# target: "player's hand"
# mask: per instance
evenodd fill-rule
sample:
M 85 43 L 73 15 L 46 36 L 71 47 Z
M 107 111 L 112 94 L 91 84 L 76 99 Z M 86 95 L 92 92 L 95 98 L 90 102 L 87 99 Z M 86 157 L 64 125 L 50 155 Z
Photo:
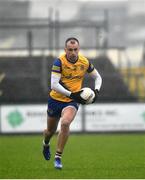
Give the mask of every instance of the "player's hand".
M 71 93 L 70 98 L 71 98 L 77 102 L 81 104 L 86 104 L 86 100 L 83 99 L 83 97 L 82 99 L 80 95 L 83 90 L 73 93 Z
M 93 90 L 95 94 L 95 96 L 92 102 L 93 103 L 95 103 L 96 99 L 97 100 L 99 93 L 100 92 L 96 89 L 94 90 Z

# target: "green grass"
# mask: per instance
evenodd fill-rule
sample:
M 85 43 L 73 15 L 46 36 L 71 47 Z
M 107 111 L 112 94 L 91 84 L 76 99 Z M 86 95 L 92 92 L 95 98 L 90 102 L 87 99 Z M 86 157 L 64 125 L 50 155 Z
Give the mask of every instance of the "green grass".
M 17 179 L 21 178 L 28 179 L 52 179 L 73 179 L 71 178 L 78 179 L 105 179 L 119 179 L 123 178 L 134 179 L 141 179 L 145 178 L 145 134 L 114 134 L 110 135 L 106 134 L 102 135 L 70 135 L 70 137 L 67 145 L 65 148 L 62 161 L 63 161 L 63 170 L 55 170 L 53 166 L 53 162 L 55 150 L 56 140 L 56 136 L 54 136 L 51 142 L 51 146 L 52 156 L 51 160 L 48 162 L 43 159 L 42 152 L 42 136 L 37 135 L 17 136 L 0 136 L 0 178 L 3 179 L 5 178 L 10 179 L 10 178 Z

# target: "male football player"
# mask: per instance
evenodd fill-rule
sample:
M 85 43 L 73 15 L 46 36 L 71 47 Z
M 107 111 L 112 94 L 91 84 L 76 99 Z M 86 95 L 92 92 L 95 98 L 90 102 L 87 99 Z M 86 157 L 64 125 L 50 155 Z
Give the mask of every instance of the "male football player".
M 85 104 L 85 100 L 81 98 L 80 94 L 81 92 L 82 84 L 85 74 L 88 73 L 94 80 L 95 86 L 94 87 L 95 96 L 93 102 L 96 100 L 102 84 L 102 79 L 100 75 L 91 62 L 84 56 L 79 54 L 80 47 L 78 39 L 73 37 L 69 37 L 65 42 L 65 53 L 56 59 L 54 60 L 52 68 L 51 77 L 51 91 L 49 95 L 48 101 L 47 120 L 47 127 L 44 131 L 43 150 L 44 159 L 49 160 L 51 156 L 50 149 L 50 140 L 52 136 L 53 136 L 57 129 L 58 124 L 59 120 L 61 125 L 60 130 L 58 134 L 56 151 L 54 159 L 54 167 L 58 169 L 62 169 L 62 164 L 61 159 L 63 152 L 65 146 L 69 136 L 69 130 L 71 122 L 73 121 L 75 117 L 80 104 Z

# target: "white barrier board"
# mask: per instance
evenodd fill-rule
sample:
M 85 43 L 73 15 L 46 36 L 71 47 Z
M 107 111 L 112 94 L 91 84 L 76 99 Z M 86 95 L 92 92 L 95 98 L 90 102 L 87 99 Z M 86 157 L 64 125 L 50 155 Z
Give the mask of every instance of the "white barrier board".
M 76 117 L 72 123 L 70 129 L 75 132 L 80 132 L 83 130 L 87 132 L 96 131 L 94 132 L 108 131 L 112 132 L 113 131 L 145 131 L 145 104 L 141 103 L 127 104 L 121 103 L 123 104 L 111 104 L 103 104 L 91 105 L 83 106 L 84 110 L 83 111 L 81 106 Z M 1 106 L 1 123 L 0 125 L 2 133 L 19 133 L 42 132 L 47 126 L 47 105 L 41 104 L 43 105 L 9 105 Z M 60 123 L 58 128 L 60 128 Z M 84 124 L 82 123 L 84 120 Z
M 139 103 L 133 104 L 129 103 L 115 104 L 117 103 L 113 104 L 105 104 L 89 105 L 85 108 L 86 112 L 86 131 L 132 131 L 145 130 L 145 104 Z
M 6 133 L 7 132 L 13 133 L 24 132 L 42 132 L 42 131 L 46 126 L 47 119 L 46 118 L 47 113 L 46 115 L 47 106 L 45 105 L 9 105 L 7 106 L 2 106 L 1 109 L 1 131 Z
M 12 133 L 33 132 L 43 132 L 43 131 L 47 126 L 47 105 L 8 105 L 4 106 L 1 106 L 1 129 L 2 133 Z M 81 131 L 82 126 L 81 125 L 80 115 L 81 111 L 79 111 L 77 116 L 75 120 L 71 125 L 71 130 L 74 131 Z

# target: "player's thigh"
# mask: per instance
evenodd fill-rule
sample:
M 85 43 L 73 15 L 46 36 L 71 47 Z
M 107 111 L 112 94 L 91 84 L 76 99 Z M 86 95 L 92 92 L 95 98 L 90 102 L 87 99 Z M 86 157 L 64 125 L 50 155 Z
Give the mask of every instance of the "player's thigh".
M 73 106 L 69 106 L 65 107 L 62 111 L 61 118 L 61 122 L 64 122 L 70 124 L 72 122 L 76 115 L 77 111 L 77 109 Z
M 49 117 L 48 115 L 47 120 L 47 129 L 51 131 L 54 130 L 55 131 L 56 130 L 58 125 L 59 119 L 58 117 Z

